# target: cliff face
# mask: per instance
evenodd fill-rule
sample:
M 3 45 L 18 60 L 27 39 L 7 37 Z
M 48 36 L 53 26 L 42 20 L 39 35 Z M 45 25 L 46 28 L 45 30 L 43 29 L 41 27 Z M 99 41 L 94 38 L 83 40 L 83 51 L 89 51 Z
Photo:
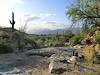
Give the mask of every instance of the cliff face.
M 23 51 L 31 49 L 36 48 L 36 44 L 37 45 L 34 40 L 30 38 L 28 34 L 21 32 L 15 29 L 14 33 L 13 31 L 12 33 L 11 28 L 0 28 L 0 53 L 5 53 L 14 52 L 18 51 L 16 52 Z

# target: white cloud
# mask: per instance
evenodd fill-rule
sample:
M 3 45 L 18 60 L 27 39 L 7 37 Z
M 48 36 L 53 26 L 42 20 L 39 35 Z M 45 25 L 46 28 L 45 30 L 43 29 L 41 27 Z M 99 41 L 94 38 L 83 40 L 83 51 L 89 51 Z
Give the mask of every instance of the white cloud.
M 57 15 L 56 14 L 50 13 L 40 13 L 40 15 L 39 16 L 44 19 L 45 18 L 47 18 L 53 16 L 53 17 Z
M 38 16 L 28 15 L 23 16 L 25 17 L 27 21 L 32 21 L 41 19 L 42 18 Z
M 3 26 L 9 26 L 9 21 L 11 14 L 10 16 L 11 10 L 8 6 L 4 5 L 6 4 L 1 4 L 0 2 L 0 25 Z
M 21 15 L 17 15 L 17 17 L 15 21 L 16 21 L 16 24 L 15 27 L 16 29 L 22 28 L 23 29 L 24 26 L 26 29 L 30 30 L 30 28 L 33 27 L 30 25 L 30 23 L 34 23 L 37 22 L 38 20 L 41 20 L 41 17 L 35 16 L 35 15 L 31 15 L 31 14 L 23 14 L 23 15 L 21 14 Z M 31 26 L 31 27 L 30 26 Z
M 35 17 L 33 18 L 44 19 L 49 18 L 53 16 L 53 17 L 57 15 L 56 14 L 48 13 L 42 13 L 35 15 L 37 14 L 28 13 L 24 13 L 24 18 Z
M 16 5 L 14 4 L 24 4 L 24 1 L 26 0 L 4 0 L 4 3 L 12 4 Z
M 23 24 L 24 26 L 25 22 L 31 22 L 35 24 L 43 22 L 42 23 L 47 19 L 48 16 L 48 18 L 52 16 L 53 15 L 55 14 L 42 14 L 36 15 L 29 13 L 28 14 L 26 13 L 25 12 L 23 16 L 20 16 L 19 20 L 24 23 Z M 38 22 L 38 20 L 39 20 L 39 21 Z
M 15 4 L 24 4 L 24 0 L 8 0 Z
M 36 22 L 37 21 L 29 23 L 27 32 L 30 33 L 34 31 L 34 30 L 38 30 L 38 31 L 42 29 L 48 29 L 52 30 L 61 29 L 67 28 L 69 26 L 67 24 L 59 23 L 55 21 L 38 21 Z

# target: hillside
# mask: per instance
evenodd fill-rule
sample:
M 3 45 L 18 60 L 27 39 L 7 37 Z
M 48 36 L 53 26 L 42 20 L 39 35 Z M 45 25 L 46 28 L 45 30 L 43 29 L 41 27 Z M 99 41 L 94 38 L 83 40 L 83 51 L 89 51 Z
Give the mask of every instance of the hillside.
M 19 31 L 16 29 L 15 28 L 13 33 L 11 28 L 0 28 L 0 53 L 7 53 L 11 52 L 22 51 L 30 49 L 36 48 L 36 44 L 34 40 L 29 37 L 29 35 L 23 32 Z

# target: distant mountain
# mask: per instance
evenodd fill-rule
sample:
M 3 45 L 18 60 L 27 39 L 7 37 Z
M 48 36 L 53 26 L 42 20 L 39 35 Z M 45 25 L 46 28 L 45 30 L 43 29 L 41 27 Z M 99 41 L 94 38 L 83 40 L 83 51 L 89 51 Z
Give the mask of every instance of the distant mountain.
M 53 30 L 47 29 L 40 29 L 31 31 L 32 34 L 46 34 L 44 35 L 51 34 L 58 34 L 56 33 L 61 34 L 62 34 L 68 31 L 69 29 L 70 28 L 65 28 L 63 29 L 57 29 Z M 71 32 L 76 34 L 80 32 L 81 30 L 81 28 L 74 28 L 69 31 L 73 31 Z

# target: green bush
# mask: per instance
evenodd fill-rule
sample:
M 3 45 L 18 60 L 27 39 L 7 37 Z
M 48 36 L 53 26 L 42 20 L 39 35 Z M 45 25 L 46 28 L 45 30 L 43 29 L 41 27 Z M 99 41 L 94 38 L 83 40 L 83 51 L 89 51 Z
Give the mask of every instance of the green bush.
M 100 31 L 96 31 L 94 37 L 94 42 L 100 44 Z
M 100 64 L 100 53 L 98 56 L 97 54 L 94 60 L 94 64 Z
M 95 73 L 91 71 L 90 71 L 85 74 L 87 75 L 95 75 Z
M 75 46 L 73 45 L 81 44 L 82 38 L 80 36 L 76 35 L 74 36 L 70 39 L 69 38 L 70 45 Z
M 12 53 L 13 51 L 12 47 L 8 44 L 0 44 L 0 54 L 5 53 Z

